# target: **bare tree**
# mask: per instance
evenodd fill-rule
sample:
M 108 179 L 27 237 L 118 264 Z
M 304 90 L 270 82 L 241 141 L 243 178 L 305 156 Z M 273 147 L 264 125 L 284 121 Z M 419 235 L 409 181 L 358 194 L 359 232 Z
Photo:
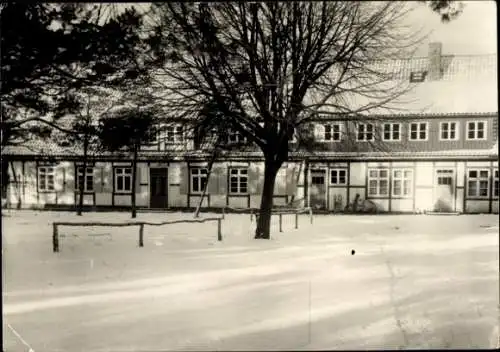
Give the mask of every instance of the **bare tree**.
M 415 32 L 405 26 L 404 20 L 410 9 L 406 4 L 397 2 L 328 1 L 324 2 L 276 2 L 254 3 L 239 2 L 209 3 L 175 3 L 153 4 L 149 15 L 151 56 L 150 61 L 156 73 L 156 90 L 162 92 L 162 104 L 179 117 L 197 116 L 207 100 L 213 101 L 219 114 L 211 115 L 217 124 L 236 130 L 261 149 L 265 162 L 263 193 L 255 237 L 268 239 L 275 180 L 279 169 L 288 158 L 290 140 L 295 132 L 321 114 L 342 115 L 353 121 L 363 120 L 371 110 L 379 108 L 395 108 L 389 104 L 406 91 L 406 87 L 395 81 L 383 61 L 388 59 L 407 58 L 416 47 Z M 203 121 L 195 118 L 195 123 Z

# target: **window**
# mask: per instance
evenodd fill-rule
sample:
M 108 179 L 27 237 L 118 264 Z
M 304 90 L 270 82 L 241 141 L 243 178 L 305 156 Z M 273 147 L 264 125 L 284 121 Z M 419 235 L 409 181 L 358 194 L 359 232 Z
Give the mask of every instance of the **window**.
M 488 197 L 489 193 L 489 170 L 481 169 L 483 170 L 477 169 L 472 170 L 468 170 L 467 193 L 468 197 L 480 197 L 478 198 Z
M 486 139 L 486 122 L 484 121 L 472 121 L 467 123 L 467 140 L 482 140 Z
M 207 182 L 208 176 L 208 169 L 206 168 L 195 168 L 191 169 L 191 192 L 194 193 L 202 193 L 204 189 Z
M 383 127 L 383 140 L 388 141 L 399 141 L 401 136 L 400 130 L 401 130 L 400 126 L 402 126 L 398 123 L 385 123 Z
M 410 126 L 410 132 L 409 139 L 413 141 L 423 141 L 427 140 L 428 128 L 428 123 L 424 122 L 419 122 L 421 123 L 411 123 Z
M 324 140 L 327 141 L 340 141 L 341 139 L 341 124 L 337 123 L 335 124 L 330 124 L 324 125 Z
M 458 140 L 458 126 L 456 122 L 442 122 L 440 125 L 440 139 L 443 140 Z
M 344 185 L 348 182 L 346 180 L 347 170 L 345 169 L 332 169 L 330 172 L 330 183 L 333 185 Z
M 230 193 L 237 194 L 244 194 L 248 193 L 248 170 L 243 168 L 236 168 L 234 169 L 230 169 Z
M 357 140 L 360 141 L 369 141 L 373 140 L 374 133 L 374 128 L 373 124 L 359 124 L 357 131 Z
M 231 143 L 242 143 L 246 142 L 246 137 L 242 136 L 240 132 L 236 131 L 229 131 L 228 134 L 228 142 Z
M 179 143 L 183 142 L 184 138 L 183 137 L 183 129 L 182 125 L 170 125 L 165 127 L 165 135 L 166 143 L 170 144 Z
M 93 192 L 94 190 L 94 169 L 93 167 L 89 167 L 87 168 L 86 169 L 86 173 L 84 183 L 84 192 Z M 79 191 L 80 183 L 83 177 L 83 167 L 78 167 L 77 173 L 77 177 L 76 190 Z
M 412 195 L 413 187 L 413 170 L 409 169 L 393 169 L 392 188 L 392 195 L 396 197 L 408 197 Z
M 132 168 L 128 167 L 117 167 L 119 168 L 115 168 L 115 192 L 120 192 L 124 193 L 131 192 L 132 178 Z
M 50 191 L 54 191 L 55 189 L 54 181 L 55 179 L 55 168 L 50 166 L 46 166 L 42 167 L 38 167 L 38 190 L 44 192 Z
M 493 183 L 494 181 L 493 188 L 493 197 L 495 198 L 499 198 L 499 171 L 500 170 L 496 169 L 494 171 L 494 178 Z
M 369 169 L 368 186 L 368 196 L 387 196 L 388 194 L 389 177 L 389 173 L 387 169 Z

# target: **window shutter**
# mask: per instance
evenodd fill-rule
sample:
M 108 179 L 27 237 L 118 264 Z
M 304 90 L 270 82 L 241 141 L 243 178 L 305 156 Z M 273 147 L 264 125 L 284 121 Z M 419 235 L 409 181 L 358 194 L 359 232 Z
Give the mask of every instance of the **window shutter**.
M 54 166 L 54 188 L 56 192 L 62 192 L 64 189 L 64 183 L 63 185 L 65 175 L 64 174 L 64 166 L 62 165 L 56 165 L 58 166 Z
M 95 166 L 94 169 L 94 189 L 95 193 L 102 193 L 103 191 L 102 182 L 103 178 L 102 177 L 103 173 L 103 169 L 100 167 Z
M 314 139 L 318 141 L 322 141 L 324 140 L 324 136 L 325 130 L 324 125 L 320 124 L 315 124 L 314 127 Z
M 287 186 L 286 188 L 287 177 L 286 168 L 282 167 L 278 170 L 278 172 L 275 181 L 275 186 L 274 193 L 277 195 L 285 195 Z
M 65 191 L 70 193 L 75 192 L 76 188 L 75 187 L 76 183 L 76 179 L 75 168 L 74 164 L 71 164 L 69 167 L 64 170 L 65 172 Z
M 297 165 L 292 166 L 294 167 L 288 167 L 286 170 L 286 194 L 290 196 L 296 195 L 297 185 L 296 181 L 297 179 L 298 174 Z
M 219 179 L 221 176 L 222 170 L 220 166 L 214 164 L 212 167 L 212 172 L 211 170 L 210 176 L 208 180 L 207 190 L 207 194 L 220 194 L 219 191 Z
M 136 165 L 136 193 L 139 193 L 141 181 L 142 180 L 141 175 L 141 169 L 142 163 L 139 163 L 139 161 Z
M 258 195 L 262 193 L 263 179 L 263 177 L 260 177 L 260 171 L 258 165 L 259 164 L 251 163 L 248 169 L 248 183 L 249 187 L 248 189 L 250 194 Z
M 180 194 L 185 196 L 188 192 L 189 188 L 189 170 L 187 164 L 183 164 L 180 168 Z
M 224 165 L 221 165 L 217 167 L 216 172 L 217 170 L 218 188 L 218 194 L 224 195 L 228 192 L 228 188 L 227 183 L 228 182 L 227 177 L 228 168 Z
M 114 177 L 114 170 L 111 164 L 106 164 L 101 170 L 101 177 L 104 179 L 101 179 L 102 183 L 102 192 L 105 193 L 112 193 L 113 191 Z

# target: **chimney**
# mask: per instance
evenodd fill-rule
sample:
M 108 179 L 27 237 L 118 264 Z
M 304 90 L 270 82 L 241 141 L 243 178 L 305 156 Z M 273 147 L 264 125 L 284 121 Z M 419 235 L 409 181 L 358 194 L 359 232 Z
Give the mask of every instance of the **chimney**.
M 429 44 L 428 58 L 429 62 L 428 71 L 428 80 L 437 80 L 441 79 L 442 75 L 441 63 L 442 51 L 442 44 L 439 42 L 434 42 Z

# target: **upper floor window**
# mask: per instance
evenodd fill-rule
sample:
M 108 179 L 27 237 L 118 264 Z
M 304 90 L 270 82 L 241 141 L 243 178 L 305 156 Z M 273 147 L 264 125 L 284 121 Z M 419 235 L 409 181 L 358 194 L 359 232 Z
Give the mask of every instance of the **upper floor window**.
M 455 122 L 441 122 L 440 127 L 440 139 L 443 140 L 458 140 L 458 124 Z
M 470 169 L 467 173 L 467 193 L 468 197 L 476 197 L 483 198 L 488 197 L 489 193 L 489 170 L 485 169 Z
M 341 139 L 341 131 L 342 125 L 339 123 L 336 123 L 332 124 L 328 124 L 324 125 L 324 140 L 327 141 L 340 141 Z
M 374 125 L 369 123 L 363 123 L 358 125 L 357 132 L 357 140 L 360 141 L 372 141 L 374 138 Z
M 118 167 L 114 169 L 115 173 L 115 180 L 114 184 L 115 188 L 115 192 L 120 193 L 127 193 L 131 192 L 132 180 L 132 168 L 130 167 Z
M 383 126 L 383 140 L 386 141 L 399 141 L 401 136 L 401 125 L 398 123 L 385 123 Z
M 166 143 L 171 144 L 176 143 L 180 143 L 184 141 L 183 129 L 183 125 L 169 125 L 165 127 L 165 139 Z
M 426 122 L 420 122 L 416 123 L 410 123 L 410 130 L 409 139 L 413 141 L 422 141 L 427 140 L 428 130 L 428 123 Z
M 38 190 L 44 192 L 50 191 L 54 191 L 55 189 L 55 168 L 51 166 L 43 166 L 38 168 Z
M 244 168 L 231 168 L 230 171 L 230 193 L 235 194 L 248 194 L 248 169 Z
M 333 185 L 345 185 L 347 182 L 347 170 L 345 169 L 332 169 L 331 171 L 330 169 L 330 174 L 331 178 L 330 179 L 330 183 Z
M 208 176 L 208 169 L 206 168 L 192 168 L 191 171 L 190 183 L 191 187 L 191 192 L 194 193 L 202 193 L 205 188 L 207 182 Z
M 92 167 L 88 167 L 86 168 L 85 179 L 83 180 L 84 188 L 84 192 L 93 192 L 94 190 L 94 168 Z M 77 179 L 76 190 L 79 191 L 80 189 L 80 183 L 82 182 L 83 174 L 83 167 L 78 167 L 77 172 Z
M 388 196 L 389 184 L 389 173 L 388 169 L 370 169 L 368 176 L 368 196 Z
M 471 121 L 467 123 L 467 140 L 482 140 L 486 139 L 486 122 L 484 121 Z

